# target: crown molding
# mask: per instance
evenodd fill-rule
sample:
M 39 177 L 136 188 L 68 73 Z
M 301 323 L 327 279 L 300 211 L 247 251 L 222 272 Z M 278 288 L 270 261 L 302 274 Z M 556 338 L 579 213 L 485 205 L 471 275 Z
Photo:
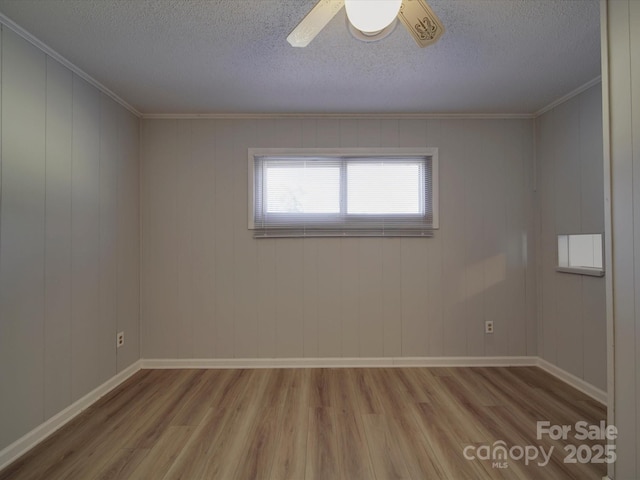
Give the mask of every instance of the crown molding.
M 483 119 L 492 120 L 515 119 L 533 119 L 535 115 L 524 113 L 498 113 L 494 114 L 480 113 L 203 113 L 199 114 L 185 113 L 158 113 L 156 114 L 142 114 L 140 118 L 147 119 L 178 120 L 201 119 L 234 120 L 278 119 L 381 119 L 411 120 L 448 119 Z
M 533 113 L 383 113 L 239 113 L 228 112 L 216 113 L 142 113 L 104 85 L 6 16 L 0 12 L 0 24 L 8 28 L 83 79 L 132 113 L 136 116 L 143 119 L 156 119 L 177 120 L 200 119 L 236 120 L 259 119 L 292 119 L 307 118 L 316 119 L 320 118 L 333 119 L 409 119 L 418 120 L 441 119 L 478 119 L 493 120 L 516 119 L 534 119 L 601 82 L 601 75 L 595 78 Z
M 143 115 L 139 111 L 108 88 L 64 57 L 36 37 L 14 22 L 4 14 L 0 13 L 0 24 L 6 27 L 42 51 L 47 55 L 61 64 L 78 76 L 112 99 L 133 114 L 139 118 Z
M 594 86 L 601 82 L 601 76 L 598 76 L 593 79 L 580 86 L 572 91 L 561 97 L 535 112 L 531 117 L 536 118 L 558 106 L 568 101 L 574 97 Z

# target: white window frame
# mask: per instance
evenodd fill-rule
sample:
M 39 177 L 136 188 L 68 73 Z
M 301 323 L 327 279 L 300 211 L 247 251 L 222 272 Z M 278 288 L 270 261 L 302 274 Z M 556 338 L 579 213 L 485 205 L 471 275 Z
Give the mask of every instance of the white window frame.
M 565 233 L 557 235 L 557 254 L 558 264 L 556 267 L 556 272 L 584 275 L 600 277 L 604 276 L 605 272 L 604 267 L 604 235 L 601 233 L 592 233 L 568 234 Z M 600 257 L 601 267 L 595 266 L 572 265 L 570 260 L 571 256 L 571 237 L 586 236 L 597 236 L 600 235 Z M 594 256 L 597 250 L 593 250 Z M 594 249 L 597 248 L 594 243 Z
M 389 148 L 378 147 L 374 148 L 248 148 L 248 229 L 253 230 L 260 228 L 255 225 L 254 218 L 255 194 L 256 187 L 255 182 L 255 157 L 289 157 L 296 159 L 307 157 L 335 157 L 336 159 L 349 157 L 360 158 L 374 158 L 405 157 L 409 158 L 424 157 L 430 157 L 431 167 L 431 191 L 432 223 L 431 230 L 438 230 L 439 223 L 438 148 L 427 147 L 407 148 L 405 147 Z M 354 235 L 359 236 L 356 232 Z

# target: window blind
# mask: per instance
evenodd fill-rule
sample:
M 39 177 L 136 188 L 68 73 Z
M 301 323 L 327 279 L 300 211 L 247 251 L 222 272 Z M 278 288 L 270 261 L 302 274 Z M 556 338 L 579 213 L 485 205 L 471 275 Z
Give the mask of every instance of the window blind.
M 432 236 L 434 227 L 434 201 L 433 156 L 373 155 L 315 156 L 295 155 L 254 155 L 252 164 L 253 176 L 253 202 L 250 221 L 256 238 L 303 236 Z

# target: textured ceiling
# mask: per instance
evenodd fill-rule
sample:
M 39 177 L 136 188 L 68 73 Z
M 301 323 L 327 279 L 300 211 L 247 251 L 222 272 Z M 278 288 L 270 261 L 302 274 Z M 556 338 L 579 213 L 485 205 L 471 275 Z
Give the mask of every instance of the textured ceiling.
M 288 34 L 314 5 L 316 0 L 0 0 L 0 12 L 89 74 L 143 113 L 531 113 L 600 75 L 599 0 L 428 0 L 444 24 L 447 32 L 435 46 L 419 49 L 400 23 L 391 36 L 377 43 L 364 44 L 349 36 L 343 9 L 307 48 L 293 48 L 285 41 Z

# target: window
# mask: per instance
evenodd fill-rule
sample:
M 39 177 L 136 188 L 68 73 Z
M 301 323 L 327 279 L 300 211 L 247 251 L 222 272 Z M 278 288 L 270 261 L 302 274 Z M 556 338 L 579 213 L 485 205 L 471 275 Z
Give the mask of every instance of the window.
M 568 273 L 574 273 L 598 276 L 604 276 L 603 261 L 603 247 L 601 234 L 579 234 L 569 235 L 563 234 L 558 236 L 558 264 L 557 271 Z
M 434 229 L 438 228 L 437 203 L 437 149 L 284 149 L 249 149 L 249 228 L 254 230 L 255 238 L 296 236 L 431 236 Z

